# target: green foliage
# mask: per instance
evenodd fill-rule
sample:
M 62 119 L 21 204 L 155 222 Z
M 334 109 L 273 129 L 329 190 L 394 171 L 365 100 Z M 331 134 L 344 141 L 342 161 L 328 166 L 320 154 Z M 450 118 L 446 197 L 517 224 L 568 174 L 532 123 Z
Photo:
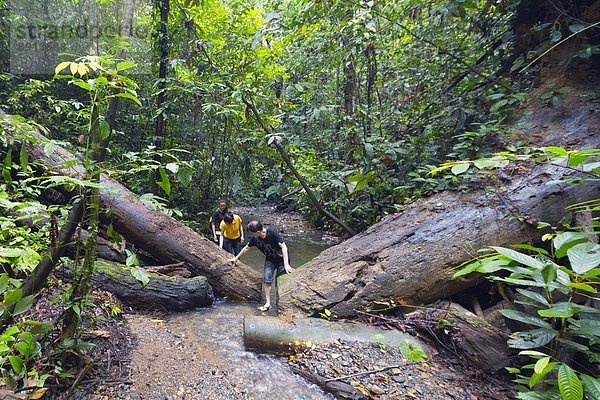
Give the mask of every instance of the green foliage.
M 517 374 L 517 382 L 528 386 L 520 386 L 521 398 L 528 398 L 545 386 L 543 398 L 552 398 L 552 393 L 560 392 L 563 399 L 583 399 L 582 378 L 587 389 L 586 398 L 592 399 L 597 382 L 593 379 L 583 378 L 584 374 L 580 371 L 575 370 L 559 357 L 565 353 L 560 349 L 567 348 L 580 354 L 592 364 L 598 364 L 600 336 L 599 310 L 584 305 L 588 297 L 597 295 L 600 271 L 600 245 L 581 240 L 590 235 L 578 232 L 560 232 L 552 237 L 552 256 L 541 249 L 528 247 L 534 252 L 534 256 L 518 251 L 501 247 L 492 247 L 494 254 L 484 256 L 462 267 L 454 276 L 456 278 L 475 271 L 487 274 L 492 280 L 517 287 L 520 295 L 517 303 L 524 307 L 522 311 L 507 308 L 501 311 L 503 316 L 534 328 L 514 333 L 508 342 L 510 347 L 526 350 L 519 354 L 535 358 L 537 362 L 510 371 Z M 557 373 L 558 381 L 552 377 Z
M 413 340 L 407 339 L 399 346 L 399 348 L 402 354 L 405 358 L 411 361 L 416 361 L 425 362 L 427 359 L 427 355 L 425 351 L 420 344 Z
M 329 321 L 333 317 L 334 317 L 333 313 L 329 309 L 325 308 L 322 313 L 321 311 L 319 314 L 320 317 Z

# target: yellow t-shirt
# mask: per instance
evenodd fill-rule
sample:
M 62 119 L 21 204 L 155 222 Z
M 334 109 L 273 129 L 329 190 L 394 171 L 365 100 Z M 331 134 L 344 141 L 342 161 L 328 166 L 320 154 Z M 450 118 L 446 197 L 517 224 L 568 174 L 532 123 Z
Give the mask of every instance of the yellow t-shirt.
M 220 224 L 220 229 L 224 238 L 230 239 L 234 240 L 240 237 L 240 229 L 242 222 L 241 217 L 235 214 L 234 213 L 232 224 L 227 224 L 224 220 Z

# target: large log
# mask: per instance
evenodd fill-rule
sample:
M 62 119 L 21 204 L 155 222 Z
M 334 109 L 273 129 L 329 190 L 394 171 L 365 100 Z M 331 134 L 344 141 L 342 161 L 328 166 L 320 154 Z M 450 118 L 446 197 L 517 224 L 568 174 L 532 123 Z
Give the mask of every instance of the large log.
M 94 286 L 110 292 L 116 296 L 125 304 L 133 308 L 147 310 L 185 311 L 193 308 L 212 305 L 214 301 L 213 291 L 205 277 L 200 276 L 185 278 L 177 276 L 171 277 L 147 272 L 149 281 L 145 287 L 132 275 L 129 268 L 121 264 L 101 260 L 97 260 L 95 264 L 92 279 Z
M 159 261 L 168 264 L 181 263 L 195 275 L 204 275 L 216 292 L 234 299 L 259 300 L 261 293 L 261 277 L 254 269 L 240 262 L 233 266 L 227 262 L 229 255 L 212 242 L 197 234 L 190 228 L 161 212 L 151 209 L 141 202 L 138 197 L 122 185 L 102 174 L 101 181 L 101 202 L 103 207 L 110 209 L 110 213 L 115 230 L 125 237 L 127 241 L 146 251 Z M 48 139 L 33 129 L 28 133 L 39 142 L 26 145 L 30 159 L 41 165 L 54 174 L 74 177 L 80 179 L 85 176 L 83 167 L 73 155 L 62 147 L 56 147 L 50 152 L 46 146 Z M 0 119 L 12 118 L 0 113 Z
M 354 316 L 356 310 L 383 308 L 382 304 L 425 304 L 452 295 L 475 283 L 472 277 L 452 280 L 452 268 L 474 257 L 476 250 L 492 245 L 500 246 L 537 241 L 542 234 L 536 227 L 535 221 L 544 221 L 558 226 L 567 205 L 599 197 L 599 184 L 597 180 L 578 185 L 556 184 L 547 186 L 547 182 L 578 174 L 568 169 L 550 165 L 539 165 L 519 172 L 513 177 L 502 177 L 506 183 L 497 179 L 479 190 L 469 193 L 443 192 L 412 204 L 399 213 L 387 216 L 364 232 L 323 252 L 315 259 L 298 269 L 295 273 L 280 278 L 280 307 L 315 316 L 327 308 L 340 317 Z M 600 147 L 600 115 L 593 110 L 592 102 L 579 107 L 559 110 L 544 109 L 527 117 L 519 126 L 524 135 L 538 135 L 536 145 L 561 145 L 578 148 Z
M 406 315 L 405 323 L 412 329 L 419 332 L 423 338 L 428 338 L 431 345 L 436 347 L 442 352 L 452 351 L 449 355 L 459 357 L 465 364 L 476 368 L 487 373 L 494 374 L 508 366 L 516 355 L 516 351 L 508 348 L 507 341 L 509 337 L 509 333 L 494 326 L 456 303 L 440 302 L 433 308 L 422 309 Z M 451 324 L 446 326 L 439 321 L 447 321 Z M 398 326 L 402 326 L 403 321 L 399 321 Z
M 287 321 L 274 317 L 256 316 L 248 316 L 244 317 L 243 337 L 246 350 L 255 352 L 282 355 L 291 355 L 302 351 L 314 344 L 322 344 L 331 343 L 339 339 L 352 342 L 363 342 L 400 347 L 407 339 L 417 343 L 427 351 L 427 346 L 417 339 L 408 334 L 395 330 L 386 330 L 354 322 L 336 322 L 315 318 L 304 318 Z

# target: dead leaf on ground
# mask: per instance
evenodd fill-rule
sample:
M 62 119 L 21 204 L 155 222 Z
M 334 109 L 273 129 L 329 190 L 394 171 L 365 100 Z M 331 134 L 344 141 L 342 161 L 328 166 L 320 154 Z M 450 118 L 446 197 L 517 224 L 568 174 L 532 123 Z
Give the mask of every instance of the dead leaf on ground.
M 101 337 L 106 339 L 110 337 L 110 332 L 105 330 L 91 330 L 87 332 L 98 337 Z
M 48 388 L 41 388 L 34 390 L 30 395 L 29 399 L 32 400 L 37 400 L 43 397 Z

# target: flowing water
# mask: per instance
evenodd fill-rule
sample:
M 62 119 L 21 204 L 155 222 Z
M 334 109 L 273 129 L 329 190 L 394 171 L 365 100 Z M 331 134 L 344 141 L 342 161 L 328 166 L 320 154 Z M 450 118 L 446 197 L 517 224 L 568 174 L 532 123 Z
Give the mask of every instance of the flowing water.
M 209 307 L 184 313 L 174 314 L 166 318 L 166 322 L 172 331 L 176 331 L 181 338 L 189 343 L 194 343 L 195 351 L 200 354 L 203 360 L 212 365 L 218 370 L 225 373 L 231 380 L 235 380 L 235 386 L 245 388 L 247 398 L 270 400 L 328 400 L 336 398 L 325 393 L 317 386 L 292 373 L 287 366 L 285 359 L 269 355 L 256 354 L 251 352 L 245 351 L 243 343 L 243 317 L 259 314 L 254 305 L 229 302 L 222 302 Z
M 193 343 L 197 353 L 202 355 L 202 359 L 221 369 L 229 370 L 228 376 L 236 381 L 236 385 L 246 388 L 249 398 L 281 400 L 305 400 L 335 399 L 332 395 L 326 394 L 318 387 L 293 374 L 288 368 L 284 359 L 268 355 L 261 355 L 245 351 L 243 341 L 243 317 L 260 315 L 255 304 L 237 303 L 221 299 L 212 306 L 183 313 L 169 315 L 166 319 L 167 325 L 189 343 Z M 267 207 L 247 207 L 232 209 L 242 217 L 245 230 L 246 244 L 250 236 L 245 227 L 250 220 L 255 219 L 260 220 L 264 225 L 273 227 L 281 233 L 290 252 L 292 267 L 296 268 L 312 259 L 325 249 L 335 243 L 335 238 L 314 230 L 300 217 L 292 214 L 276 212 Z M 240 260 L 254 268 L 262 274 L 264 256 L 256 249 L 252 249 Z

